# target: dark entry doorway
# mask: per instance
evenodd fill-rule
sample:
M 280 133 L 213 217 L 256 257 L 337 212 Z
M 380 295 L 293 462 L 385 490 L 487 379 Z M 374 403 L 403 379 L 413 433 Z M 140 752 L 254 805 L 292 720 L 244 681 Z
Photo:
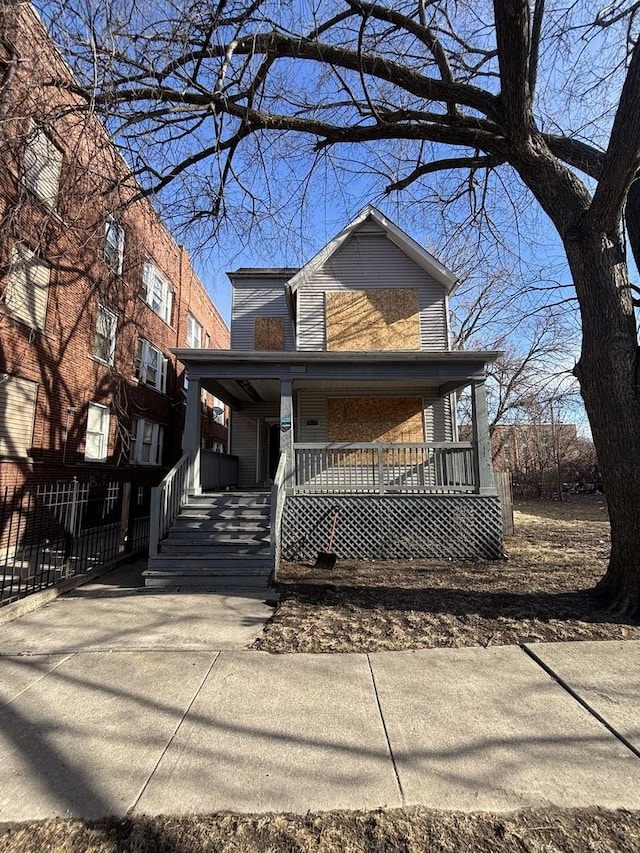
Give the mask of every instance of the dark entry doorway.
M 279 424 L 271 424 L 269 427 L 268 450 L 268 469 L 269 479 L 274 480 L 279 460 L 280 450 L 280 428 Z

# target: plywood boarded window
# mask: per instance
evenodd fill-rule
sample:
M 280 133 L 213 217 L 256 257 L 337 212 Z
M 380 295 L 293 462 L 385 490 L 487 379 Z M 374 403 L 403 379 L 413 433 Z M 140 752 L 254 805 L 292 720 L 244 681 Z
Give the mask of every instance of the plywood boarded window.
M 282 318 L 277 317 L 275 318 L 255 318 L 255 350 L 281 351 L 284 350 L 284 330 Z
M 403 443 L 424 442 L 423 410 L 422 397 L 385 397 L 383 398 L 327 398 L 327 436 L 329 442 L 348 442 L 355 443 L 366 442 Z
M 0 457 L 12 457 L 25 458 L 29 456 L 29 450 L 31 446 L 38 384 L 19 377 L 0 373 Z
M 418 306 L 418 294 L 416 289 L 391 288 L 367 291 L 349 291 L 327 292 L 325 298 L 327 351 L 366 351 L 417 350 L 421 349 Z

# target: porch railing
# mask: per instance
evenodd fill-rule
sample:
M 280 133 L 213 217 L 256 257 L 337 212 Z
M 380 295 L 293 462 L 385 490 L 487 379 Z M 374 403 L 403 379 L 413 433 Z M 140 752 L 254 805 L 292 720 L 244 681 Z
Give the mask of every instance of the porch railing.
M 295 492 L 299 494 L 316 494 L 357 493 L 382 494 L 475 493 L 478 489 L 474 444 L 470 442 L 436 442 L 395 444 L 373 443 L 295 444 Z
M 236 485 L 238 478 L 238 457 L 210 450 L 200 449 L 200 482 L 202 490 L 215 490 Z
M 149 556 L 157 556 L 159 542 L 165 535 L 178 514 L 182 503 L 186 500 L 189 492 L 191 456 L 185 453 L 167 474 L 158 486 L 152 489 L 149 538 Z
M 277 570 L 280 562 L 281 552 L 281 526 L 284 507 L 287 465 L 287 456 L 285 452 L 280 455 L 278 466 L 271 489 L 270 545 L 270 551 L 274 569 Z

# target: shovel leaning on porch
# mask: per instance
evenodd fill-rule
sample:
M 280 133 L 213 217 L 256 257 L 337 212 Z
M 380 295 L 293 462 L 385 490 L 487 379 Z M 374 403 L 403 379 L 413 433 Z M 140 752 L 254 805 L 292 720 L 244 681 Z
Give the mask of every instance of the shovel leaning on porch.
M 325 552 L 319 551 L 313 568 L 331 569 L 335 566 L 337 559 L 336 554 L 332 552 L 333 543 L 338 516 L 338 512 L 336 511 L 333 516 L 332 524 L 327 551 Z

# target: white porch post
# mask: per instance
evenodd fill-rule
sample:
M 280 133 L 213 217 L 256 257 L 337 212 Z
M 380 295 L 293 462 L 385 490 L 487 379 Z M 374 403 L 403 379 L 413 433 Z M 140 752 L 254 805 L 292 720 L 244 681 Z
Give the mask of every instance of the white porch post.
M 294 423 L 292 383 L 291 379 L 281 379 L 280 419 L 280 451 L 285 454 L 286 461 L 285 480 L 285 494 L 292 494 L 294 490 L 295 478 L 295 463 L 293 443 L 294 439 Z
M 489 431 L 487 403 L 485 381 L 472 382 L 472 419 L 473 439 L 475 450 L 476 481 L 479 494 L 494 494 L 495 490 L 493 478 L 492 461 Z
M 183 453 L 188 453 L 191 458 L 188 488 L 192 494 L 201 494 L 200 463 L 200 419 L 201 415 L 200 392 L 200 380 L 190 377 L 187 392 L 187 401 L 185 417 L 185 424 L 183 434 Z

